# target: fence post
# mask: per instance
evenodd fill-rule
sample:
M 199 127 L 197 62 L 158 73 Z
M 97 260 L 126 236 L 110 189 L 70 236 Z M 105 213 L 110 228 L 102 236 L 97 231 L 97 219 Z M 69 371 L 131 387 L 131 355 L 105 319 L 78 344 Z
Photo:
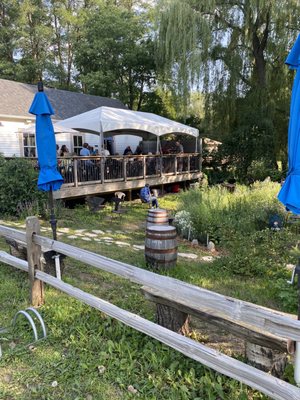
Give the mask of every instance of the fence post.
M 28 217 L 26 220 L 26 232 L 27 250 L 28 268 L 30 284 L 30 302 L 32 306 L 36 307 L 42 305 L 44 302 L 44 286 L 43 282 L 35 278 L 35 270 L 43 270 L 41 259 L 42 252 L 41 251 L 41 247 L 33 242 L 33 234 L 40 234 L 40 225 L 37 217 Z

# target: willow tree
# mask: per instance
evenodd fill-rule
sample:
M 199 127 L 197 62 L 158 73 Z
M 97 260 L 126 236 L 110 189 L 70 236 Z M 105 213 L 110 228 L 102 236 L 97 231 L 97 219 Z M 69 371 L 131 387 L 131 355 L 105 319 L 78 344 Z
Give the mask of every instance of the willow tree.
M 236 164 L 242 164 L 244 170 L 256 159 L 264 158 L 273 163 L 279 157 L 286 142 L 286 125 L 288 113 L 291 80 L 292 76 L 284 65 L 284 60 L 300 26 L 297 17 L 300 7 L 297 1 L 289 0 L 233 0 L 229 1 L 205 0 L 168 0 L 160 5 L 162 9 L 159 20 L 159 63 L 167 74 L 171 74 L 177 85 L 177 90 L 185 100 L 192 89 L 198 86 L 206 95 L 206 131 L 222 139 L 228 154 Z

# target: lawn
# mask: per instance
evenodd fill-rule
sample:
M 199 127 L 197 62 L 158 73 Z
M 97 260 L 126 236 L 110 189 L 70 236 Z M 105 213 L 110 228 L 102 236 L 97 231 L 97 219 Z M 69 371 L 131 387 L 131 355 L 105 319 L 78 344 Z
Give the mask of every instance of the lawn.
M 48 330 L 48 338 L 28 347 L 31 339 L 26 323 L 20 318 L 16 328 L 0 336 L 4 354 L 0 361 L 0 399 L 113 399 L 194 399 L 267 399 L 263 395 L 235 381 L 218 374 L 187 358 L 164 345 L 51 288 L 46 286 L 46 303 L 40 309 Z M 61 209 L 58 221 L 59 240 L 141 268 L 146 268 L 143 251 L 140 247 L 144 243 L 147 208 L 138 202 L 127 203 L 128 212 L 121 218 L 111 219 L 110 211 L 90 212 L 84 207 L 73 209 Z M 208 262 L 206 257 L 211 255 L 204 246 L 192 247 L 190 242 L 180 239 L 178 252 L 198 256 L 194 259 L 179 256 L 176 268 L 161 273 L 228 295 L 270 307 L 284 310 L 284 305 L 275 294 L 277 287 L 273 280 L 260 276 L 246 276 L 241 279 L 229 271 L 219 269 L 220 261 L 225 254 L 221 251 L 215 253 L 213 262 Z M 154 320 L 154 307 L 144 299 L 137 285 L 74 260 L 66 258 L 63 279 L 67 282 L 118 306 L 149 319 Z M 7 327 L 16 312 L 28 306 L 28 280 L 24 273 L 2 264 L 0 270 L 0 327 Z M 178 195 L 169 195 L 160 200 L 161 207 L 175 211 L 178 204 Z M 193 338 L 209 343 L 209 332 L 199 331 L 197 322 L 192 320 Z M 238 348 L 224 345 L 222 340 L 221 350 L 241 358 Z M 3 224 L 24 229 L 24 220 L 3 220 Z M 51 236 L 48 221 L 41 221 L 42 231 L 45 236 Z M 2 238 L 0 245 L 6 251 L 8 247 Z

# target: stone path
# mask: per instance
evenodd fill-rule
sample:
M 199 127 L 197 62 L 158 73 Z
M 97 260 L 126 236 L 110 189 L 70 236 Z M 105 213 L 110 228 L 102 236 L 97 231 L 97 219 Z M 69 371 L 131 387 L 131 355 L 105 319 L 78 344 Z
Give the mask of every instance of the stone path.
M 136 251 L 140 251 L 145 249 L 145 246 L 142 244 L 131 244 L 127 242 L 116 239 L 110 236 L 103 236 L 108 234 L 115 235 L 113 234 L 122 235 L 129 235 L 133 233 L 129 231 L 116 230 L 115 231 L 108 229 L 104 231 L 102 230 L 93 230 L 92 229 L 90 233 L 87 229 L 79 229 L 73 230 L 69 228 L 58 228 L 57 233 L 58 237 L 66 236 L 67 238 L 72 240 L 79 239 L 88 242 L 94 241 L 100 244 L 104 244 L 110 246 L 114 245 L 120 247 L 130 247 Z M 8 226 L 13 226 L 17 228 L 26 228 L 26 225 L 21 223 L 15 222 L 7 222 L 0 220 L 0 224 Z M 177 256 L 188 259 L 195 260 L 199 258 L 197 254 L 189 253 L 179 252 Z M 202 256 L 199 260 L 203 262 L 212 262 L 217 257 L 209 256 Z M 51 232 L 51 227 L 41 227 L 41 232 Z

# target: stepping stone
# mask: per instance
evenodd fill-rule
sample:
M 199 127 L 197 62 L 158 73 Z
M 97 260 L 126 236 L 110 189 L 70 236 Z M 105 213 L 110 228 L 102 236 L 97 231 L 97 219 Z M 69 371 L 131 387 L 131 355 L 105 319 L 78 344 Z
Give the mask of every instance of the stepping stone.
M 112 230 L 106 230 L 107 233 L 112 233 Z
M 179 256 L 184 258 L 195 259 L 198 257 L 196 254 L 188 253 L 178 253 L 178 257 Z
M 78 239 L 78 237 L 74 235 L 69 235 L 71 236 L 67 236 L 67 238 L 72 239 Z
M 92 238 L 97 237 L 97 234 L 91 233 L 85 233 L 85 236 L 91 237 Z
M 130 244 L 125 242 L 119 241 L 115 241 L 115 244 L 122 246 L 132 246 Z
M 107 245 L 112 245 L 112 242 L 103 242 Z
M 110 237 L 103 237 L 102 240 L 109 241 L 113 241 L 114 239 Z
M 86 229 L 78 229 L 73 232 L 77 233 L 82 233 L 86 231 Z
M 133 249 L 134 248 L 138 250 L 144 250 L 145 248 L 145 246 L 143 245 L 133 245 Z
M 103 239 L 95 238 L 94 237 L 94 241 L 99 242 L 103 241 L 101 240 Z
M 92 230 L 92 232 L 98 235 L 106 233 L 104 231 L 100 230 Z
M 88 237 L 82 237 L 81 240 L 87 241 L 91 241 L 92 239 Z
M 201 259 L 201 261 L 207 262 L 211 262 L 214 261 L 214 257 L 212 256 L 203 256 Z
M 70 229 L 68 228 L 59 228 L 59 232 L 68 233 L 70 232 Z
M 125 232 L 120 230 L 116 230 L 115 233 L 121 234 L 125 234 Z

